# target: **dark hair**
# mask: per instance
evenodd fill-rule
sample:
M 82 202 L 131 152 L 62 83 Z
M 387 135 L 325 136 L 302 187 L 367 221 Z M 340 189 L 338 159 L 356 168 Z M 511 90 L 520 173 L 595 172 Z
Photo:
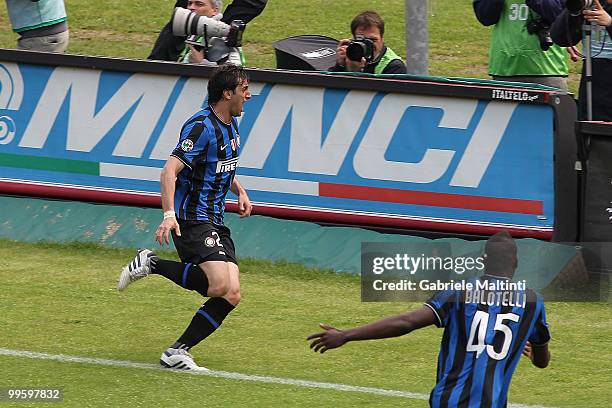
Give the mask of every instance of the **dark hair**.
M 245 81 L 248 81 L 248 75 L 242 66 L 233 65 L 228 63 L 215 68 L 212 75 L 209 80 L 207 87 L 209 104 L 214 104 L 221 100 L 225 90 L 235 91 L 236 87 Z
M 489 238 L 485 245 L 485 264 L 487 273 L 498 276 L 512 277 L 512 276 L 517 265 L 517 247 L 515 242 L 511 235 L 506 230 L 502 230 Z
M 351 25 L 351 32 L 354 37 L 357 28 L 362 27 L 366 28 L 375 27 L 379 29 L 381 36 L 385 35 L 384 34 L 384 21 L 378 13 L 374 11 L 364 11 L 358 15 L 352 20 Z

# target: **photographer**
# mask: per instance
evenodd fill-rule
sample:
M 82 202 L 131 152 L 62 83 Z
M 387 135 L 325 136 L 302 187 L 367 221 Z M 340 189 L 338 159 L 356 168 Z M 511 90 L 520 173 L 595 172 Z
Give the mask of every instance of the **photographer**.
M 205 42 L 203 37 L 191 36 L 185 41 L 186 45 L 178 59 L 179 62 L 188 63 L 196 63 L 211 66 L 216 66 L 228 62 L 237 65 L 243 65 L 243 58 L 241 50 L 236 47 L 232 47 L 227 58 L 221 61 L 215 62 L 207 60 L 205 54 L 203 45 Z M 219 20 L 223 17 L 220 11 L 222 4 L 222 0 L 187 0 L 187 9 L 201 16 L 213 18 Z
M 351 31 L 353 39 L 342 39 L 337 48 L 337 61 L 335 66 L 328 69 L 333 72 L 362 72 L 376 74 L 406 74 L 406 66 L 398 55 L 388 47 L 384 45 L 384 22 L 378 13 L 371 11 L 365 11 L 356 16 L 351 23 Z
M 186 37 L 182 36 L 174 36 L 172 33 L 171 24 L 167 23 L 163 28 L 160 33 L 150 54 L 146 59 L 153 60 L 176 61 L 184 50 Z M 220 21 L 228 24 L 235 20 L 241 20 L 247 23 L 260 14 L 266 6 L 267 0 L 233 0 L 226 8 Z M 177 0 L 175 7 L 187 8 L 188 0 Z
M 489 73 L 495 80 L 535 83 L 567 90 L 567 78 L 568 72 L 567 57 L 563 49 L 553 44 L 549 32 L 550 25 L 563 10 L 563 0 L 474 0 L 473 5 L 476 16 L 480 23 L 486 26 L 494 25 L 491 41 L 489 65 Z
M 610 0 L 603 7 L 598 1 L 586 0 L 567 0 L 566 5 L 567 9 L 563 11 L 554 22 L 551 28 L 551 36 L 555 43 L 564 46 L 572 46 L 585 39 L 583 35 L 583 23 L 592 23 L 591 28 L 592 33 L 590 44 L 583 43 L 583 49 L 590 47 L 592 59 L 592 104 L 593 120 L 612 122 L 612 11 L 612 4 Z M 579 116 L 581 120 L 587 120 L 586 70 L 583 66 L 579 92 Z

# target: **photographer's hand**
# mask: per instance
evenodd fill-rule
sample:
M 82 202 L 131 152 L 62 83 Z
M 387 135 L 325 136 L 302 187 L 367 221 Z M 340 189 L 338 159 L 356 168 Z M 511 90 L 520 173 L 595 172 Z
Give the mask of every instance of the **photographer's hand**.
M 349 72 L 363 72 L 363 70 L 367 62 L 365 58 L 362 58 L 361 61 L 352 61 L 351 59 L 347 58 L 346 59 L 346 70 Z
M 350 42 L 350 39 L 344 39 L 339 42 L 339 43 L 336 50 L 336 63 L 341 66 L 346 66 L 346 62 L 347 60 L 346 55 L 346 51 L 347 47 Z
M 572 47 L 567 47 L 566 50 L 570 57 L 571 61 L 576 62 L 579 60 L 580 60 L 580 54 L 575 46 L 570 46 Z
M 596 23 L 596 24 L 601 26 L 608 27 L 612 25 L 612 18 L 603 8 L 598 0 L 595 0 L 595 5 L 594 9 L 590 10 L 584 10 L 583 15 L 586 20 L 592 23 Z
M 193 46 L 188 44 L 189 50 L 190 48 L 188 59 L 189 63 L 200 63 L 204 60 L 204 55 L 203 50 L 201 51 L 196 50 Z

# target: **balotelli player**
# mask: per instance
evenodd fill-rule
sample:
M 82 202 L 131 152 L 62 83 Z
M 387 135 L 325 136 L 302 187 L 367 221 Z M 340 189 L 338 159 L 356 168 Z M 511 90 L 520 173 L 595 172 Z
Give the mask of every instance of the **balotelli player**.
M 537 367 L 545 369 L 550 359 L 548 344 L 550 337 L 542 298 L 530 289 L 521 291 L 513 290 L 511 294 L 496 293 L 490 297 L 485 289 L 477 301 L 469 301 L 464 291 L 451 290 L 437 292 L 420 309 L 348 330 L 340 330 L 324 324 L 320 325 L 325 331 L 309 336 L 307 340 L 313 340 L 310 346 L 316 352 L 324 352 L 341 346 L 350 341 L 390 338 L 407 334 L 415 330 L 432 325 L 444 329 L 439 355 L 436 384 L 431 393 L 429 401 L 431 407 L 463 407 L 496 408 L 505 406 L 511 378 L 522 353 Z M 517 266 L 517 249 L 513 239 L 505 230 L 490 237 L 485 246 L 485 275 L 472 280 L 473 285 L 476 279 L 492 282 L 511 279 Z M 505 302 L 504 299 L 526 297 L 526 303 Z M 497 299 L 491 304 L 482 299 Z

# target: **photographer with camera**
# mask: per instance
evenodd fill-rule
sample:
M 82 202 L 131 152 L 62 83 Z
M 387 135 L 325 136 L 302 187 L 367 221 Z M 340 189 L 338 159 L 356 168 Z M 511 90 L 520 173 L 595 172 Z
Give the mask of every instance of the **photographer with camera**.
M 351 31 L 353 39 L 342 39 L 337 48 L 337 63 L 328 71 L 337 72 L 361 72 L 375 74 L 406 74 L 406 66 L 399 56 L 390 48 L 384 45 L 384 22 L 378 13 L 371 11 L 364 11 L 355 17 L 351 23 Z
M 208 42 L 203 36 L 191 35 L 185 41 L 186 46 L 181 53 L 178 59 L 179 62 L 188 63 L 195 63 L 210 66 L 216 66 L 228 62 L 237 65 L 243 65 L 243 57 L 242 50 L 237 47 L 230 47 L 227 57 L 219 61 L 211 61 L 207 59 L 205 46 Z M 187 0 L 187 7 L 188 10 L 200 16 L 212 18 L 219 21 L 223 17 L 220 12 L 222 5 L 222 0 Z
M 583 54 L 590 47 L 591 65 L 591 76 L 587 79 L 587 59 L 585 58 L 581 79 L 579 93 L 579 117 L 582 121 L 588 119 L 587 109 L 590 96 L 592 105 L 592 120 L 612 122 L 612 1 L 608 0 L 606 4 L 602 6 L 598 0 L 567 0 L 565 9 L 554 22 L 551 28 L 551 36 L 555 43 L 564 46 L 572 46 L 583 40 Z M 592 95 L 587 95 L 587 80 L 592 82 Z M 590 44 L 586 44 L 586 33 L 584 24 L 590 33 Z
M 496 80 L 535 83 L 567 90 L 567 79 L 568 71 L 567 56 L 561 47 L 554 45 L 549 32 L 550 25 L 563 10 L 563 0 L 474 0 L 473 5 L 476 16 L 480 23 L 486 26 L 494 25 L 491 41 L 489 60 L 489 74 Z
M 185 45 L 186 35 L 177 35 L 172 32 L 172 22 L 168 22 L 163 28 L 160 33 L 150 54 L 147 59 L 152 60 L 173 61 L 177 61 L 183 52 Z M 245 23 L 247 23 L 260 14 L 266 6 L 267 0 L 233 0 L 226 8 L 223 13 L 220 21 L 229 24 L 235 20 L 240 20 Z M 177 0 L 175 4 L 175 8 L 188 8 L 188 0 Z

